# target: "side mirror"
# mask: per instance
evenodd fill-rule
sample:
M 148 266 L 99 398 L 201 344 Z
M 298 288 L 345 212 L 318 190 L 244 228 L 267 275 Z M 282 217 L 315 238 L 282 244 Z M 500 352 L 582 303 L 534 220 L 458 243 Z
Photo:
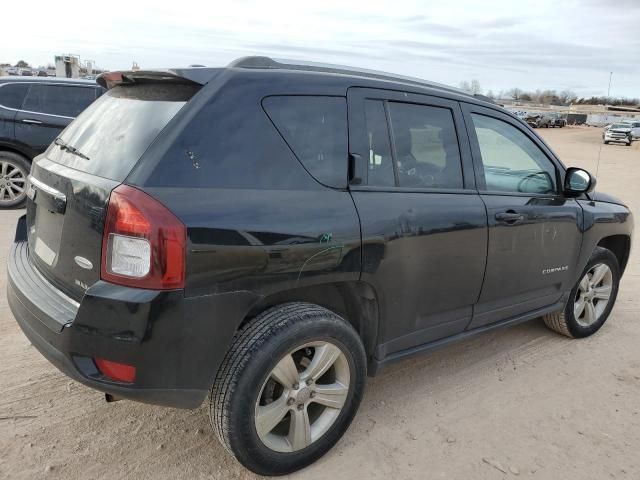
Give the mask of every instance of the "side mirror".
M 587 171 L 583 169 L 574 167 L 571 167 L 566 170 L 564 185 L 564 192 L 566 196 L 573 197 L 579 196 L 579 195 L 593 191 L 596 185 L 596 179 Z

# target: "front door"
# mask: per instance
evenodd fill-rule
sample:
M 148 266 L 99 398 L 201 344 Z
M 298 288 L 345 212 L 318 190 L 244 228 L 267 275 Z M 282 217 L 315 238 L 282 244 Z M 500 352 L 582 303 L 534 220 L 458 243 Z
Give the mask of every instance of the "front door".
M 349 141 L 352 177 L 350 189 L 361 221 L 363 273 L 362 280 L 372 285 L 377 293 L 380 318 L 377 358 L 464 331 L 471 318 L 473 306 L 479 297 L 485 266 L 487 239 L 486 210 L 475 188 L 470 152 L 459 103 L 423 95 L 359 88 L 349 90 Z
M 574 270 L 581 243 L 582 211 L 576 200 L 563 197 L 560 186 L 564 170 L 551 151 L 521 122 L 497 111 L 465 103 L 463 107 L 474 159 L 477 185 L 487 209 L 489 230 L 489 240 L 486 273 L 481 295 L 469 329 L 518 316 L 557 303 L 571 287 L 576 274 Z

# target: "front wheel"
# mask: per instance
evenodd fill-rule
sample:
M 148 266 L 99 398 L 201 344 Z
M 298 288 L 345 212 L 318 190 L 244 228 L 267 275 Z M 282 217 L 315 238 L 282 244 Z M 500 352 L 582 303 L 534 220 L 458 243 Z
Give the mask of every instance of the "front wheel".
M 307 303 L 289 303 L 269 309 L 258 316 L 239 331 L 217 375 L 211 392 L 210 421 L 221 443 L 248 469 L 262 475 L 283 475 L 305 467 L 324 455 L 341 437 L 353 419 L 362 398 L 366 376 L 366 356 L 358 334 L 349 323 L 327 309 Z
M 609 250 L 597 246 L 591 257 L 581 277 L 570 293 L 569 301 L 563 311 L 545 315 L 543 319 L 548 327 L 557 332 L 572 338 L 582 338 L 592 335 L 600 329 L 607 319 L 616 300 L 620 278 L 620 268 L 616 256 Z

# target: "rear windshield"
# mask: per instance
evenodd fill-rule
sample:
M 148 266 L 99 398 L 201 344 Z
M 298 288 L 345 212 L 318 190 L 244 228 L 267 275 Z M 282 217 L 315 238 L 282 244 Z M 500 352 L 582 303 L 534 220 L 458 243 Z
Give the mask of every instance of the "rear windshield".
M 49 148 L 47 156 L 50 160 L 84 172 L 118 181 L 123 181 L 144 152 L 167 124 L 195 93 L 200 86 L 183 85 L 144 84 L 115 87 L 99 98 L 72 122 Z

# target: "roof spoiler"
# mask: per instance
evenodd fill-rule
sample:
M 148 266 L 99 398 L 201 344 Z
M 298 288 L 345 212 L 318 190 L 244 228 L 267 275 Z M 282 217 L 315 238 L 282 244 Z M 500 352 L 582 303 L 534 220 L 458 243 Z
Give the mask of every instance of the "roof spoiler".
M 126 85 L 142 83 L 165 83 L 205 85 L 218 75 L 223 70 L 219 68 L 203 68 L 198 67 L 194 68 L 173 69 L 161 70 L 117 71 L 103 73 L 97 77 L 96 82 L 103 87 L 109 89 L 119 85 Z

